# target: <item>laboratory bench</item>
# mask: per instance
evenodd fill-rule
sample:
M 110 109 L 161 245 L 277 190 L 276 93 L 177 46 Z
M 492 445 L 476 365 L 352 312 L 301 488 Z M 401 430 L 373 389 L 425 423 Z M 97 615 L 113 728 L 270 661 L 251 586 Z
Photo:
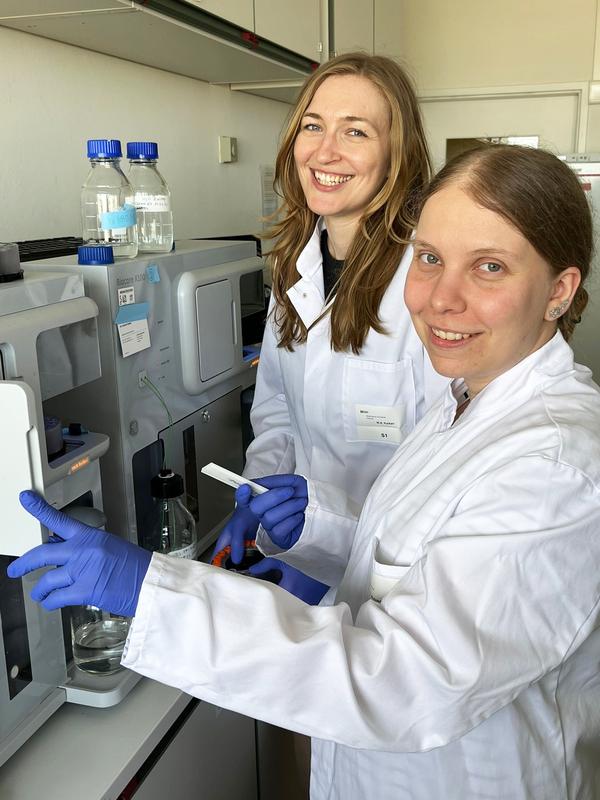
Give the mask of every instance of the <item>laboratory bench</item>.
M 257 800 L 255 733 L 254 720 L 194 699 L 185 693 L 143 677 L 118 705 L 106 709 L 66 703 L 0 768 L 0 799 L 9 800 L 165 800 Z

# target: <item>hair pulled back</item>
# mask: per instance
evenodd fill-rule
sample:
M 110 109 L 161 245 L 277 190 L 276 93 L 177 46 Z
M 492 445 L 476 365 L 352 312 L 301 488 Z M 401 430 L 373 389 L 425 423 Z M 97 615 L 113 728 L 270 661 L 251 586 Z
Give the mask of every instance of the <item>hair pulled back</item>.
M 519 146 L 498 144 L 482 146 L 466 152 L 447 163 L 432 180 L 421 197 L 419 211 L 428 198 L 448 185 L 458 183 L 481 206 L 497 213 L 517 228 L 557 275 L 569 266 L 576 266 L 581 272 L 581 282 L 569 307 L 558 320 L 558 328 L 568 341 L 588 302 L 588 294 L 583 285 L 589 273 L 593 251 L 593 226 L 591 212 L 584 191 L 575 173 L 563 162 L 547 151 Z

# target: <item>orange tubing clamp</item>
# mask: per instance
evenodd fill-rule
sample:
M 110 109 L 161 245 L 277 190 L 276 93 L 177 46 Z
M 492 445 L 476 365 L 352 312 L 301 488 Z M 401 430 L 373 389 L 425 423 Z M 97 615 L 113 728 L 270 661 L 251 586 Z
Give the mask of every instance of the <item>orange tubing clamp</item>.
M 227 545 L 216 554 L 212 559 L 211 564 L 218 567 L 223 567 L 227 559 L 231 552 L 231 546 Z M 255 539 L 244 540 L 244 549 L 251 549 L 255 548 Z

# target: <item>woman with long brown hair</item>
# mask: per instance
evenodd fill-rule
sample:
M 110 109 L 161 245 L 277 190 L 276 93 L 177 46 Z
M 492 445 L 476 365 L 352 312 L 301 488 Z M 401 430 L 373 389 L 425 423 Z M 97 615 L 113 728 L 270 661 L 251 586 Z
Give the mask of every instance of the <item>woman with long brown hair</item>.
M 282 198 L 281 216 L 269 235 L 274 242 L 269 258 L 273 273 L 273 298 L 262 347 L 251 419 L 255 438 L 248 450 L 244 474 L 250 477 L 296 472 L 342 489 L 359 508 L 378 473 L 445 384 L 432 370 L 401 299 L 411 255 L 409 206 L 430 175 L 429 157 L 415 92 L 405 72 L 389 58 L 356 53 L 339 56 L 324 64 L 307 81 L 289 118 L 277 157 L 275 184 Z M 245 540 L 255 538 L 259 520 L 240 503 L 217 542 L 216 552 L 231 544 L 233 562 L 241 561 Z M 284 573 L 281 585 L 309 602 L 318 602 L 327 586 L 306 581 L 280 561 L 276 564 Z M 269 558 L 251 570 L 255 575 L 274 568 Z M 266 478 L 265 486 L 277 485 Z

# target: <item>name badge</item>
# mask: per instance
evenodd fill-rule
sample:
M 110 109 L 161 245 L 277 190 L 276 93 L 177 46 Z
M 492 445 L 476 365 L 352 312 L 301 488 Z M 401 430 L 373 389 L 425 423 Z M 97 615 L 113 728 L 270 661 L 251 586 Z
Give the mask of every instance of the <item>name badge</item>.
M 358 440 L 369 441 L 380 441 L 386 443 L 398 444 L 401 440 L 401 429 L 403 421 L 403 409 L 399 407 L 379 406 L 356 404 L 355 409 L 356 432 Z

